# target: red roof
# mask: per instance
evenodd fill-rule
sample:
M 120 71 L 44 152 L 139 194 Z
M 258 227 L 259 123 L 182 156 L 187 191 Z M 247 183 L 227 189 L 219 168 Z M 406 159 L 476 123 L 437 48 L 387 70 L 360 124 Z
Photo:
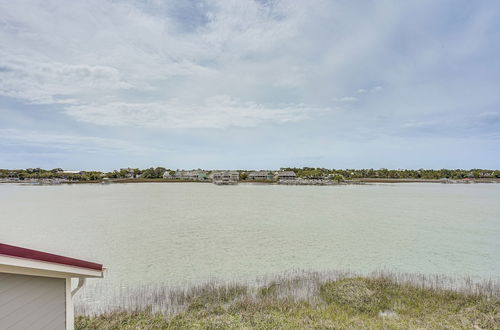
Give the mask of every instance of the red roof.
M 64 265 L 73 266 L 95 270 L 102 271 L 104 267 L 100 264 L 53 254 L 48 253 L 14 246 L 0 243 L 0 255 L 3 255 L 15 257 L 35 260 L 59 264 Z

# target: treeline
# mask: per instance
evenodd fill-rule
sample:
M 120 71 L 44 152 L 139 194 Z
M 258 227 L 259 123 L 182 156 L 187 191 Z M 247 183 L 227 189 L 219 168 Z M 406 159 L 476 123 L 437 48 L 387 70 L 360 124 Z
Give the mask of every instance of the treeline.
M 103 173 L 99 171 L 65 172 L 59 168 L 48 170 L 38 168 L 30 169 L 18 169 L 14 170 L 0 169 L 0 178 L 15 178 L 20 180 L 39 179 L 66 179 L 72 181 L 90 181 L 99 180 L 103 178 Z
M 429 169 L 410 170 L 406 169 L 335 169 L 304 167 L 302 168 L 282 168 L 282 170 L 295 172 L 298 178 L 315 179 L 334 178 L 335 180 L 346 179 L 344 180 L 365 178 L 394 179 L 427 179 L 434 180 L 446 178 L 449 179 L 465 179 L 470 178 L 474 179 L 485 178 L 500 178 L 500 170 L 476 169 L 464 170 L 466 169 L 441 169 L 437 170 Z M 162 178 L 164 173 L 168 171 L 172 174 L 176 172 L 162 167 L 151 168 L 145 169 L 129 168 L 111 171 L 112 172 L 90 171 L 64 171 L 58 168 L 48 170 L 39 168 L 19 169 L 14 170 L 0 169 L 0 178 L 15 178 L 20 180 L 31 179 L 64 179 L 72 181 L 91 181 L 100 180 L 104 178 L 116 179 L 125 178 L 136 178 L 153 179 Z M 249 171 L 239 170 L 241 179 L 245 179 Z
M 0 178 L 13 178 L 21 180 L 38 179 L 63 179 L 71 181 L 90 181 L 101 180 L 104 178 L 118 179 L 116 178 L 162 178 L 166 169 L 162 167 L 156 167 L 142 170 L 137 168 L 131 169 L 132 168 L 116 170 L 111 172 L 91 171 L 65 171 L 60 168 L 57 168 L 48 170 L 39 168 L 19 169 L 12 170 L 4 169 L 0 169 Z
M 394 179 L 441 179 L 445 178 L 449 179 L 486 178 L 500 178 L 500 170 L 474 169 L 469 170 L 461 169 L 441 169 L 437 170 L 429 169 L 420 169 L 416 170 L 400 169 L 395 170 L 382 168 L 383 169 L 332 169 L 305 167 L 303 168 L 283 168 L 282 170 L 292 171 L 296 173 L 297 177 L 302 178 L 308 178 L 312 179 L 340 175 L 345 179 L 373 178 Z

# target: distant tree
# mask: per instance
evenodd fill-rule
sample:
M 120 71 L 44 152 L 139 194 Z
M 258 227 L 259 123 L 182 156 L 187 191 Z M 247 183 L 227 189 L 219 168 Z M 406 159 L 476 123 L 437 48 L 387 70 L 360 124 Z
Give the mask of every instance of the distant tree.
M 118 178 L 118 172 L 116 171 L 112 171 L 114 172 L 110 172 L 106 173 L 106 177 L 111 178 Z
M 151 179 L 156 177 L 156 174 L 154 168 L 151 168 L 143 170 L 142 174 L 142 178 Z
M 342 175 L 336 174 L 334 176 L 333 174 L 332 180 L 335 181 L 340 182 L 344 181 L 344 177 Z
M 156 167 L 154 171 L 155 173 L 155 178 L 162 178 L 164 173 L 165 173 L 167 169 L 163 167 L 157 167 L 157 169 Z
M 159 167 L 153 168 L 151 166 L 151 168 L 143 170 L 142 173 L 142 178 L 153 179 L 158 178 L 162 178 L 164 173 L 168 170 L 167 169 L 163 167 Z
M 118 172 L 117 176 L 121 178 L 127 178 L 129 174 L 129 171 L 126 169 L 120 169 Z
M 81 175 L 80 174 L 80 179 L 84 181 L 94 181 L 99 180 L 101 179 L 103 175 L 101 172 L 95 171 L 89 171 L 91 172 L 87 172 Z

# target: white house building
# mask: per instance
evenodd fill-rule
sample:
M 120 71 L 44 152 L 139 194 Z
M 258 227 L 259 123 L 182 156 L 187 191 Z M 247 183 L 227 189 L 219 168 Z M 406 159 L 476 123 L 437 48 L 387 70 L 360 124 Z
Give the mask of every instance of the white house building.
M 174 175 L 171 174 L 169 170 L 168 170 L 166 171 L 165 171 L 163 175 L 163 179 L 173 179 L 175 178 Z
M 238 183 L 239 179 L 239 173 L 235 171 L 219 171 L 217 172 L 213 172 L 212 175 L 212 179 L 213 183 L 218 184 L 234 184 Z
M 248 180 L 255 180 L 260 181 L 273 180 L 274 177 L 272 172 L 270 171 L 265 170 L 261 170 L 259 171 L 253 171 L 248 174 Z
M 126 173 L 125 176 L 127 178 L 135 178 L 139 175 L 136 175 L 136 173 L 134 169 L 129 167 L 130 168 L 121 168 L 119 172 Z
M 166 171 L 163 176 L 163 178 L 168 179 L 190 180 L 196 180 L 200 181 L 207 180 L 209 179 L 208 175 L 206 171 L 199 170 L 187 171 L 181 170 L 177 170 L 173 175 L 168 172 L 170 171 Z
M 279 180 L 295 180 L 296 178 L 296 173 L 292 171 L 280 171 L 276 173 L 276 178 Z
M 101 264 L 86 261 L 43 252 L 0 243 L 0 329 L 74 329 L 74 312 L 72 300 L 73 295 L 84 285 L 86 278 L 102 278 L 104 269 Z M 76 286 L 72 288 L 71 279 L 78 279 Z

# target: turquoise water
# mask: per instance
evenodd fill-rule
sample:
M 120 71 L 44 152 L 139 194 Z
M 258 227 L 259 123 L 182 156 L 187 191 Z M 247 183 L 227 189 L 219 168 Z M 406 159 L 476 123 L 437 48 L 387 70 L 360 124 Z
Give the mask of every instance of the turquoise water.
M 175 284 L 197 282 L 215 278 L 226 280 L 248 280 L 260 275 L 295 269 L 319 270 L 346 269 L 363 272 L 382 269 L 409 272 L 441 273 L 452 275 L 470 274 L 485 277 L 500 276 L 500 184 L 451 185 L 437 184 L 386 184 L 330 187 L 245 184 L 234 186 L 188 183 L 34 186 L 7 184 L 0 185 L 0 242 L 27 247 L 103 263 L 108 268 L 105 280 L 98 282 L 111 286 L 164 282 Z

